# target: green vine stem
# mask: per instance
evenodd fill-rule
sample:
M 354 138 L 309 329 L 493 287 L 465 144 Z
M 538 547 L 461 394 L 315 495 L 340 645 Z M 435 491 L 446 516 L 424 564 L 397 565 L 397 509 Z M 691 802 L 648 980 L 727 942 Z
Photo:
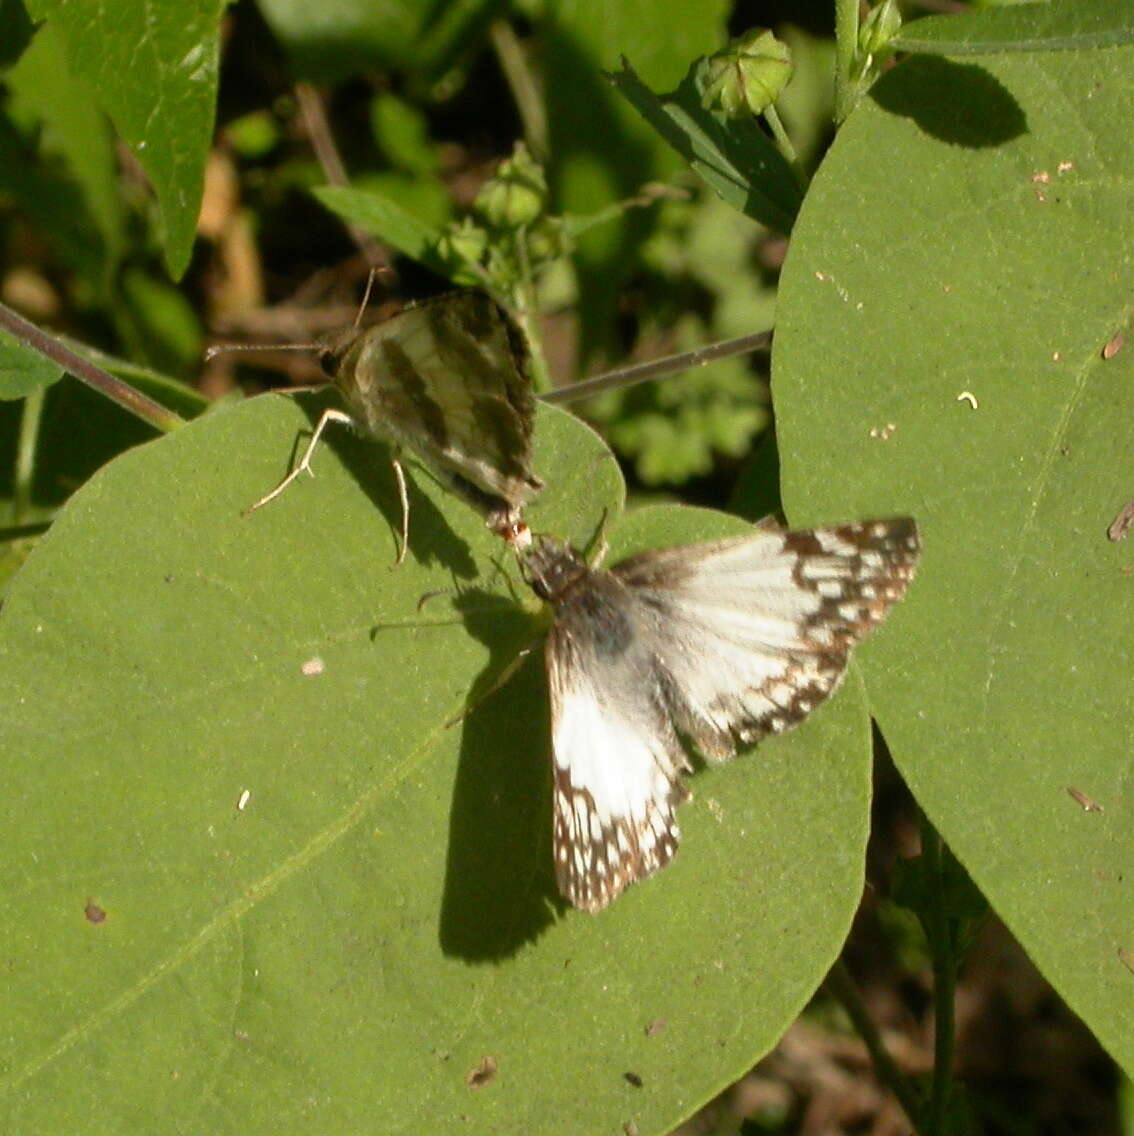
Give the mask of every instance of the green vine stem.
M 853 108 L 856 88 L 851 74 L 857 49 L 858 33 L 858 0 L 835 0 L 836 65 L 835 74 L 835 125 L 841 125 Z
M 806 191 L 808 183 L 807 176 L 801 164 L 796 151 L 774 105 L 770 104 L 762 113 L 781 152 L 794 172 L 802 190 Z
M 45 400 L 45 388 L 41 386 L 29 393 L 24 400 L 19 430 L 13 478 L 13 488 L 11 506 L 12 525 L 19 526 L 23 522 L 31 503 L 36 454 L 38 445 L 39 431 Z
M 888 1052 L 853 979 L 843 961 L 839 959 L 829 973 L 825 983 L 828 992 L 842 1005 L 865 1044 L 873 1062 L 878 1079 L 894 1096 L 902 1107 L 915 1131 L 921 1131 L 917 1121 L 921 1115 L 921 1104 L 913 1085 L 899 1070 Z
M 951 1094 L 955 1036 L 954 1006 L 957 959 L 957 921 L 946 913 L 944 901 L 945 869 L 944 858 L 946 854 L 942 838 L 923 815 L 921 825 L 922 848 L 926 861 L 927 875 L 939 900 L 926 913 L 926 931 L 932 957 L 934 980 L 933 994 L 935 1018 L 934 1051 L 934 1066 L 927 1121 L 929 1132 L 944 1132 Z
M 489 36 L 506 80 L 510 88 L 522 122 L 525 142 L 537 161 L 546 161 L 550 152 L 549 133 L 546 112 L 537 80 L 529 64 L 523 47 L 510 24 L 505 19 L 496 19 L 489 25 Z

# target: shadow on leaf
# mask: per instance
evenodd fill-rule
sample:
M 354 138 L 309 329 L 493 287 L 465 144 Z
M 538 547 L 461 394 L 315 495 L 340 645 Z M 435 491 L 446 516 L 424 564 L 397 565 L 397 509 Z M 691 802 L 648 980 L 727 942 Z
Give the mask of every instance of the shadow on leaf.
M 927 134 L 942 141 L 975 149 L 999 146 L 1028 132 L 1027 117 L 1014 96 L 988 71 L 974 64 L 959 64 L 938 56 L 921 56 L 906 61 L 873 87 L 870 95 L 878 105 L 891 113 L 912 119 Z
M 539 936 L 561 908 L 552 871 L 548 703 L 542 664 L 542 644 L 532 618 L 515 604 L 480 591 L 469 591 L 455 601 L 470 633 L 488 646 L 492 655 L 470 697 L 471 712 L 455 727 L 463 730 L 460 760 L 453 792 L 446 877 L 440 923 L 440 942 L 444 953 L 476 962 L 504 959 Z M 501 685 L 498 678 L 527 646 L 531 648 L 514 673 Z
M 470 580 L 477 576 L 478 570 L 468 547 L 453 531 L 447 519 L 430 498 L 418 488 L 417 479 L 432 475 L 407 453 L 401 460 L 406 476 L 409 507 L 409 545 L 407 554 L 423 566 L 437 562 L 459 579 Z M 400 538 L 402 511 L 391 461 L 391 447 L 382 440 L 361 436 L 344 426 L 331 424 L 321 437 L 320 446 L 327 444 L 389 524 L 395 549 Z M 320 393 L 314 397 L 297 399 L 314 428 L 323 410 L 339 403 L 331 393 Z M 302 434 L 297 440 L 288 469 L 292 468 L 311 436 Z M 317 449 L 311 463 L 317 468 L 318 454 Z

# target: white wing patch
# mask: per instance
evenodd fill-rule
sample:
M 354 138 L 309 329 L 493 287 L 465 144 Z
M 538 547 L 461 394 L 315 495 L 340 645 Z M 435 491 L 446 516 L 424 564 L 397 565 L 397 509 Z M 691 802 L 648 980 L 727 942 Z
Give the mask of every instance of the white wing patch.
M 646 877 L 668 862 L 676 850 L 679 832 L 674 809 L 688 795 L 679 773 L 690 766 L 667 715 L 651 700 L 649 668 L 633 676 L 634 655 L 608 662 L 595 642 L 569 622 L 550 631 L 546 651 L 551 706 L 554 765 L 554 851 L 556 879 L 561 893 L 575 906 L 590 912 L 602 909 L 632 881 Z

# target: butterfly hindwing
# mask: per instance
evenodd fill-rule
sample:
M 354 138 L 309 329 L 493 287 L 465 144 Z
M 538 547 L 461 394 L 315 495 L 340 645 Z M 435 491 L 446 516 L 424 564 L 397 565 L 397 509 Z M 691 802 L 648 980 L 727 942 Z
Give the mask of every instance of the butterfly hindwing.
M 652 662 L 622 585 L 607 575 L 589 573 L 588 586 L 562 605 L 545 647 L 552 725 L 555 872 L 560 892 L 575 906 L 592 912 L 603 908 L 631 882 L 649 875 L 668 862 L 676 849 L 679 833 L 675 816 L 676 805 L 688 795 L 679 775 L 689 764 L 653 679 Z

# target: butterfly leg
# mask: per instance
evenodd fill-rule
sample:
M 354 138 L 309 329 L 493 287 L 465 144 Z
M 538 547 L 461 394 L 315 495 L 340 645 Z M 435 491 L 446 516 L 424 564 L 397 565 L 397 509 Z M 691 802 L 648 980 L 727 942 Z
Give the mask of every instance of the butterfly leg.
M 310 460 L 317 444 L 327 424 L 332 421 L 354 426 L 354 420 L 345 412 L 334 409 L 326 409 L 318 421 L 308 445 L 299 462 L 277 487 L 242 512 L 245 516 L 265 505 L 276 498 L 305 470 L 314 477 L 313 472 L 310 467 Z
M 391 571 L 400 566 L 404 561 L 408 545 L 409 506 L 407 486 L 404 471 L 396 451 L 391 458 L 391 464 L 396 480 L 401 508 L 401 535 L 399 552 L 395 562 L 391 567 Z
M 531 652 L 533 646 L 529 645 L 519 650 L 517 654 L 492 681 L 484 691 L 480 692 L 467 704 L 463 710 L 445 723 L 445 729 L 453 727 L 471 715 L 480 705 L 509 681 L 519 669 Z
M 609 550 L 609 544 L 606 536 L 609 518 L 609 509 L 604 507 L 600 520 L 585 550 L 585 559 L 588 567 L 595 570 L 605 558 Z

